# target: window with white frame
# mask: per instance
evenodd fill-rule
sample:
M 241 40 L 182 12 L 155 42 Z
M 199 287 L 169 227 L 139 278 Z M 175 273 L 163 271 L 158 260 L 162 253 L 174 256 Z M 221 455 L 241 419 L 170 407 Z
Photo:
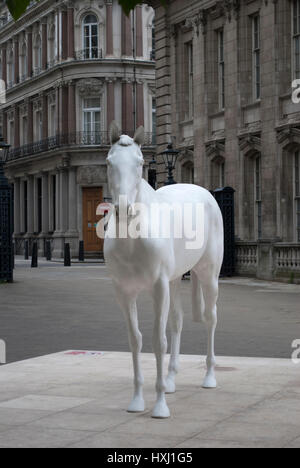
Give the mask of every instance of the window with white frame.
M 41 37 L 39 34 L 36 39 L 35 48 L 35 73 L 37 74 L 41 72 L 42 68 L 42 42 Z
M 293 13 L 293 24 L 292 28 L 293 38 L 293 62 L 294 76 L 295 80 L 300 78 L 300 0 L 293 0 L 292 15 Z
M 95 59 L 99 58 L 98 47 L 98 21 L 95 15 L 90 14 L 85 17 L 83 27 L 83 39 L 84 59 Z
M 21 146 L 26 145 L 28 141 L 28 120 L 27 116 L 23 116 L 21 120 L 21 126 L 22 124 L 21 131 Z
M 222 111 L 225 107 L 225 69 L 224 48 L 224 31 L 223 29 L 218 31 L 218 75 L 219 97 L 219 106 Z
M 54 103 L 49 105 L 49 135 L 50 137 L 54 137 L 56 134 L 56 104 Z
M 22 46 L 21 53 L 20 61 L 21 63 L 21 81 L 24 81 L 27 77 L 27 46 L 25 42 L 24 42 Z
M 252 45 L 253 67 L 253 92 L 255 101 L 261 99 L 261 61 L 260 38 L 260 15 L 256 15 L 252 17 Z
M 11 87 L 14 81 L 14 55 L 12 50 L 11 50 L 8 56 L 8 85 Z
M 94 144 L 101 144 L 101 106 L 100 97 L 95 97 L 93 98 L 85 98 L 83 101 L 83 127 L 85 144 L 93 145 Z
M 35 129 L 34 133 L 35 141 L 41 141 L 43 137 L 43 126 L 42 113 L 40 110 L 35 113 Z
M 157 116 L 156 103 L 156 99 L 154 98 L 152 98 L 152 138 L 154 146 L 156 144 L 157 128 Z
M 255 202 L 256 210 L 255 217 L 256 215 L 256 220 L 255 224 L 257 229 L 257 235 L 258 239 L 262 239 L 262 192 L 261 179 L 262 181 L 261 174 L 261 156 L 259 155 L 255 160 L 254 170 L 255 170 L 254 178 L 255 184 Z
M 295 204 L 295 216 L 296 236 L 296 241 L 300 243 L 300 153 L 298 150 L 295 154 L 294 171 L 294 178 Z

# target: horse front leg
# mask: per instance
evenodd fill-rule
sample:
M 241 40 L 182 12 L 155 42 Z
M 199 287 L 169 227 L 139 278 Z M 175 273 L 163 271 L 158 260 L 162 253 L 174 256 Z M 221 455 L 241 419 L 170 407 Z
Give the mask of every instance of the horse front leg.
M 170 286 L 167 278 L 162 278 L 155 286 L 153 292 L 154 299 L 155 321 L 153 340 L 153 346 L 156 358 L 157 366 L 157 380 L 156 385 L 157 397 L 157 401 L 154 409 L 152 415 L 153 418 L 165 419 L 170 417 L 170 412 L 166 402 L 165 394 L 166 390 L 166 383 L 164 377 L 164 359 L 167 352 L 167 344 L 166 329 L 170 304 Z
M 140 355 L 142 348 L 142 336 L 139 329 L 136 297 L 131 297 L 120 291 L 117 292 L 120 305 L 124 312 L 127 324 L 130 347 L 132 352 L 134 372 L 134 395 L 131 403 L 128 408 L 128 412 L 133 413 L 145 412 L 145 405 L 143 395 L 143 388 L 144 380 L 141 368 Z

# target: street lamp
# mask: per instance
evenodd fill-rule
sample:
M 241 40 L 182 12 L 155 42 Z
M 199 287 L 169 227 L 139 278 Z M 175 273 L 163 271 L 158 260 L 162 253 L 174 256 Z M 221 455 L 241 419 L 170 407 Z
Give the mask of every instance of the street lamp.
M 176 184 L 175 179 L 174 181 L 173 171 L 175 170 L 176 164 L 177 159 L 180 152 L 179 151 L 174 149 L 172 143 L 169 143 L 167 149 L 163 152 L 161 154 L 163 157 L 165 166 L 168 173 L 168 178 L 166 182 L 165 181 L 165 185 L 172 185 Z
M 13 282 L 13 259 L 14 257 L 12 235 L 13 237 L 13 190 L 6 177 L 4 171 L 4 165 L 7 160 L 9 148 L 10 146 L 5 143 L 3 137 L 0 135 L 0 281 Z

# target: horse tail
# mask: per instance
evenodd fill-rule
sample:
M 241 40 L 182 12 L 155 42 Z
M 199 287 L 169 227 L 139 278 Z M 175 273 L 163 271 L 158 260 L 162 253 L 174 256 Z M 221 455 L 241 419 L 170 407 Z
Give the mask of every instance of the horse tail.
M 202 289 L 201 284 L 196 273 L 193 270 L 191 274 L 192 284 L 192 304 L 193 318 L 194 322 L 198 323 L 202 323 L 205 322 L 205 304 L 204 297 Z

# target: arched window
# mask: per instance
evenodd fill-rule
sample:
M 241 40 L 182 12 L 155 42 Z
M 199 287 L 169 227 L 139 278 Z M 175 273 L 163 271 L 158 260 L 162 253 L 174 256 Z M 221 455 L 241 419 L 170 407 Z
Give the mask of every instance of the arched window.
M 48 45 L 48 51 L 49 67 L 51 67 L 53 66 L 55 62 L 56 50 L 56 44 L 55 40 L 56 34 L 56 29 L 54 23 L 50 28 L 49 32 Z
M 85 17 L 84 21 L 83 30 L 83 39 L 84 59 L 95 59 L 99 58 L 98 45 L 98 20 L 96 16 L 92 14 L 90 14 Z
M 248 240 L 255 241 L 262 238 L 262 195 L 262 160 L 260 151 L 245 157 L 245 178 L 244 182 L 245 192 L 245 236 Z
M 8 87 L 10 87 L 13 85 L 14 79 L 14 55 L 12 50 L 11 50 L 8 56 Z
M 191 162 L 189 161 L 184 164 L 183 164 L 181 172 L 182 174 L 181 178 L 182 180 L 181 182 L 185 184 L 193 184 L 194 182 L 194 164 Z
M 21 81 L 24 81 L 27 77 L 27 46 L 25 42 L 24 42 L 22 46 L 21 53 Z
M 42 66 L 42 42 L 41 37 L 39 34 L 36 39 L 35 48 L 35 73 L 37 74 L 41 72 Z

